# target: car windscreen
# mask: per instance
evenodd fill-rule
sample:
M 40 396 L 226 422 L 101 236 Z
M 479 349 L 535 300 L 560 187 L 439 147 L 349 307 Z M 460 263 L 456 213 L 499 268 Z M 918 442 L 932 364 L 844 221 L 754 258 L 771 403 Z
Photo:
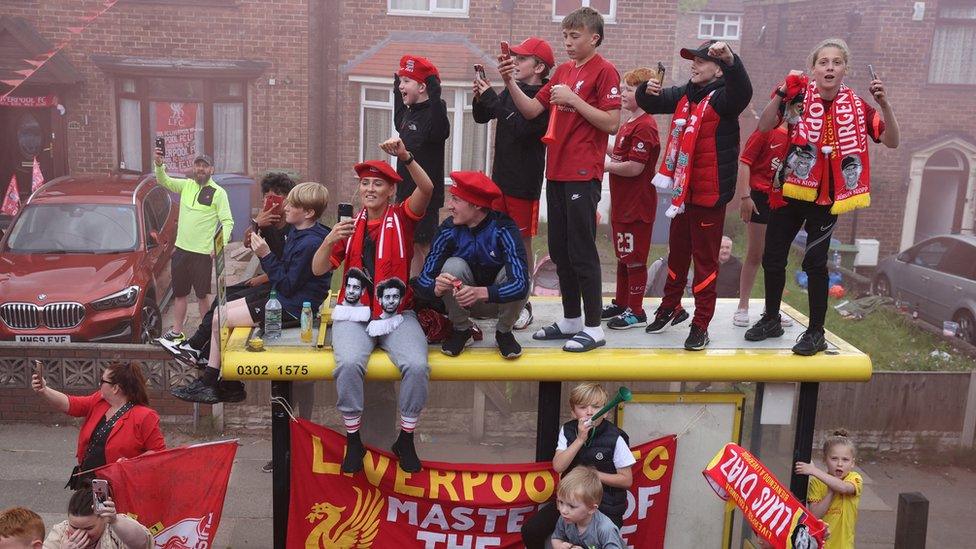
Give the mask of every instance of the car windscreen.
M 7 244 L 8 251 L 26 253 L 108 253 L 134 250 L 138 243 L 137 217 L 134 207 L 122 205 L 88 204 L 37 204 L 28 206 L 12 228 Z

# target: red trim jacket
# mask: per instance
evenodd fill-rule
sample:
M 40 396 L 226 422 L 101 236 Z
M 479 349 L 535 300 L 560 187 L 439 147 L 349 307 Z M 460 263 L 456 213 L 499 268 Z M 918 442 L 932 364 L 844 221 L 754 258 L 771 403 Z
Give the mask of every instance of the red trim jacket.
M 112 463 L 121 458 L 133 458 L 149 450 L 160 451 L 165 449 L 165 442 L 159 426 L 160 422 L 158 412 L 147 406 L 135 405 L 115 423 L 106 442 L 105 451 L 106 463 Z M 110 407 L 109 403 L 104 400 L 99 392 L 86 396 L 68 396 L 69 402 L 68 414 L 75 417 L 85 417 L 79 433 L 76 456 L 79 465 L 83 459 L 90 439 L 98 423 Z

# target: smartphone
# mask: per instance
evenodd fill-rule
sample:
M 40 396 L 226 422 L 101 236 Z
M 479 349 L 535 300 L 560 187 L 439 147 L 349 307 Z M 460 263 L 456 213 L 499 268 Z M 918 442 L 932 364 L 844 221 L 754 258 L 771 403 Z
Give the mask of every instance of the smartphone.
M 281 215 L 284 197 L 278 195 L 268 194 L 265 198 L 263 208 L 264 211 L 271 211 L 277 215 Z
M 353 216 L 353 207 L 351 203 L 338 203 L 338 221 L 352 220 Z
M 500 45 L 501 52 L 504 56 L 509 57 L 511 56 L 511 52 L 509 43 L 506 41 L 502 41 L 501 40 Z
M 43 380 L 44 374 L 44 365 L 42 361 L 34 359 L 33 362 L 33 374 L 38 376 L 39 379 Z
M 108 481 L 104 479 L 96 479 L 91 480 L 93 494 L 94 510 L 96 514 L 104 510 L 104 502 L 110 499 L 110 490 Z
M 877 75 L 874 69 L 872 64 L 868 64 L 868 69 L 872 80 L 876 80 L 877 79 Z
M 165 158 L 165 138 L 156 136 L 155 141 L 154 147 L 160 152 L 158 153 Z
M 487 81 L 486 73 L 482 64 L 474 64 L 474 69 L 476 76 L 482 80 Z
M 659 61 L 657 64 L 658 78 L 658 82 L 663 86 L 664 81 L 665 77 L 666 69 L 662 62 Z

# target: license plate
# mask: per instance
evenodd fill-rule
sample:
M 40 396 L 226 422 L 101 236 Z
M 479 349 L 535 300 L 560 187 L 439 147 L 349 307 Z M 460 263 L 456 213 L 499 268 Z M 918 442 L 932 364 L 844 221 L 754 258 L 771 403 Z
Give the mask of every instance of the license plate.
M 37 343 L 71 343 L 71 335 L 17 335 L 14 340 L 18 342 Z

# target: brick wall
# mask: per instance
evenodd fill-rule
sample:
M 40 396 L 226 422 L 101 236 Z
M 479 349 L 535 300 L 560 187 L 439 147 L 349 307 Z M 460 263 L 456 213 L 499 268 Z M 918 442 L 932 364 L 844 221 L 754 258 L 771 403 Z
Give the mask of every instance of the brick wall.
M 926 2 L 924 21 L 911 21 L 911 4 L 893 0 L 867 2 L 852 0 L 830 0 L 779 2 L 746 1 L 744 7 L 742 51 L 756 90 L 752 104 L 758 114 L 768 99 L 769 91 L 792 69 L 807 68 L 807 55 L 820 40 L 835 36 L 847 40 L 852 52 L 852 61 L 845 82 L 863 97 L 869 98 L 867 64 L 871 63 L 884 81 L 900 126 L 901 144 L 895 151 L 876 144 L 871 147 L 872 207 L 858 213 L 857 237 L 879 239 L 881 257 L 896 252 L 900 245 L 911 154 L 944 135 L 956 134 L 973 143 L 976 136 L 973 129 L 975 103 L 972 87 L 928 84 L 928 63 L 939 0 Z M 850 242 L 853 214 L 842 215 L 835 235 L 842 240 Z M 756 40 L 763 25 L 767 26 L 764 43 L 759 45 Z M 754 123 L 743 125 L 745 130 L 753 128 Z M 872 97 L 867 101 L 876 106 Z
M 668 69 L 670 73 L 666 81 L 673 83 L 685 83 L 690 77 L 690 62 L 680 57 L 680 48 L 692 48 L 702 43 L 705 39 L 699 37 L 700 12 L 685 12 L 678 14 L 676 21 L 675 42 L 674 52 L 671 63 Z M 741 55 L 739 40 L 726 40 L 734 52 Z M 747 65 L 747 69 L 752 68 Z
M 30 387 L 33 359 L 42 360 L 45 364 L 45 379 L 49 386 L 70 395 L 87 395 L 97 390 L 102 371 L 110 363 L 120 361 L 138 363 L 147 379 L 147 387 L 151 406 L 168 422 L 178 422 L 194 413 L 192 404 L 180 401 L 168 393 L 170 389 L 196 377 L 195 371 L 176 363 L 162 348 L 138 345 L 74 344 L 67 346 L 42 346 L 0 341 L 0 421 L 66 422 L 67 416 L 47 405 Z M 201 415 L 210 415 L 210 406 L 200 406 Z
M 212 3 L 120 2 L 96 21 L 64 51 L 85 79 L 62 98 L 71 127 L 67 136 L 70 173 L 105 172 L 118 166 L 114 96 L 112 80 L 90 60 L 93 54 L 124 56 L 210 60 L 252 60 L 269 62 L 271 67 L 266 74 L 249 85 L 248 152 L 250 173 L 259 173 L 272 167 L 287 167 L 311 176 L 309 160 L 313 151 L 321 149 L 321 133 L 309 131 L 309 97 L 319 98 L 310 86 L 310 26 L 317 22 L 310 19 L 308 0 L 277 0 L 272 4 L 262 0 L 239 0 L 228 6 L 216 6 Z M 68 37 L 67 27 L 79 24 L 80 17 L 98 12 L 102 5 L 100 0 L 29 0 L 4 3 L 4 14 L 26 18 L 51 43 L 56 44 Z M 268 86 L 268 76 L 277 76 L 277 86 Z

